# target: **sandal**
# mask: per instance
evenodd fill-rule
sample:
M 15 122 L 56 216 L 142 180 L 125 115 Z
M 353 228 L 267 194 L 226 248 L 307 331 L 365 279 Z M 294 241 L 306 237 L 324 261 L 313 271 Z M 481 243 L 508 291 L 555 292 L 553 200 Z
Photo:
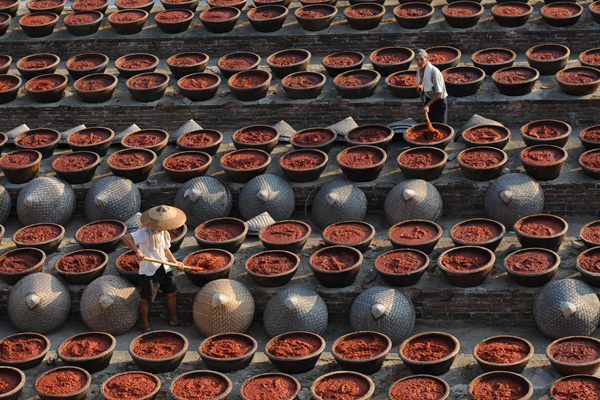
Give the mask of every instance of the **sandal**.
M 169 326 L 174 327 L 187 327 L 191 325 L 191 323 L 185 319 L 179 319 L 177 323 L 175 324 L 171 324 L 169 321 Z
M 146 328 L 142 328 L 142 330 L 141 330 L 143 334 L 146 333 L 148 333 L 152 331 L 152 328 L 150 327 Z

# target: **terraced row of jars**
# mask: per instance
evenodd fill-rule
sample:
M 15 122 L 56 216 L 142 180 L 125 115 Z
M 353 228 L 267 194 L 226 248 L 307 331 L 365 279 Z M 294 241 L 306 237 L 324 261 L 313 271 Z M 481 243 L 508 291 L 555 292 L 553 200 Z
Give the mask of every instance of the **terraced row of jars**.
M 577 96 L 593 94 L 600 86 L 600 48 L 590 49 L 579 55 L 580 67 L 565 68 L 571 51 L 566 47 L 558 44 L 542 44 L 530 48 L 526 53 L 529 66 L 512 66 L 517 55 L 510 49 L 494 48 L 481 50 L 472 55 L 473 66 L 457 66 L 461 56 L 461 51 L 453 47 L 441 46 L 427 49 L 430 61 L 442 71 L 448 92 L 452 96 L 461 97 L 476 94 L 488 73 L 492 75 L 492 79 L 500 93 L 511 96 L 520 96 L 531 92 L 540 75 L 554 75 L 564 93 Z M 282 80 L 282 87 L 291 99 L 309 99 L 319 96 L 327 79 L 323 73 L 307 70 L 312 54 L 305 49 L 286 49 L 270 55 L 266 60 L 271 72 L 260 69 L 261 56 L 250 52 L 231 53 L 219 58 L 217 65 L 222 75 L 226 77 L 229 89 L 236 98 L 243 101 L 257 100 L 266 96 L 272 80 L 272 73 Z M 416 71 L 408 71 L 415 54 L 410 48 L 396 46 L 377 49 L 368 57 L 374 70 L 362 69 L 365 57 L 362 53 L 351 51 L 333 53 L 323 58 L 322 65 L 329 76 L 334 78 L 333 85 L 341 97 L 352 99 L 369 97 L 373 94 L 382 76 L 387 76 L 386 83 L 392 94 L 400 98 L 417 98 Z M 85 53 L 70 58 L 66 63 L 66 69 L 75 81 L 73 88 L 82 101 L 88 103 L 101 103 L 111 99 L 119 81 L 116 76 L 104 73 L 109 61 L 108 56 L 98 53 Z M 53 54 L 41 53 L 22 58 L 16 65 L 20 75 L 28 81 L 25 86 L 28 95 L 34 102 L 47 103 L 57 102 L 63 97 L 68 81 L 68 76 L 55 73 L 61 58 Z M 127 79 L 126 85 L 135 100 L 142 102 L 159 100 L 167 89 L 170 78 L 168 74 L 155 71 L 160 61 L 154 54 L 128 54 L 116 60 L 115 66 L 120 76 Z M 193 101 L 209 100 L 215 96 L 221 83 L 221 76 L 205 71 L 210 56 L 197 52 L 175 54 L 166 61 L 182 95 Z M 15 100 L 23 80 L 16 75 L 7 75 L 13 59 L 7 55 L 0 55 L 0 104 Z
M 20 18 L 19 25 L 26 35 L 36 38 L 50 35 L 54 30 L 67 0 L 31 0 L 26 4 L 31 13 Z M 107 20 L 118 35 L 131 35 L 142 31 L 155 0 L 117 0 L 116 5 L 120 10 L 109 15 Z M 65 17 L 63 23 L 72 35 L 83 36 L 96 33 L 101 26 L 109 1 L 91 1 L 81 0 L 74 3 L 73 8 L 76 12 Z M 223 33 L 232 31 L 247 0 L 209 0 L 209 8 L 199 13 L 199 19 L 208 32 Z M 289 0 L 254 2 L 260 6 L 247 11 L 248 22 L 258 32 L 273 32 L 282 28 L 288 14 Z M 326 0 L 301 7 L 293 11 L 299 26 L 308 31 L 320 31 L 328 28 L 338 12 L 336 7 Z M 376 28 L 382 22 L 386 9 L 381 2 L 358 2 L 344 9 L 343 13 L 351 28 L 362 31 Z M 159 29 L 168 34 L 182 33 L 189 28 L 194 17 L 197 4 L 183 9 L 183 3 L 163 3 L 167 9 L 156 14 L 154 19 Z M 475 26 L 485 10 L 480 1 L 452 1 L 441 10 L 448 25 L 454 28 L 469 28 Z M 585 10 L 582 6 L 574 2 L 560 2 L 545 5 L 540 11 L 541 18 L 551 27 L 567 27 L 576 24 Z M 394 17 L 400 26 L 406 29 L 418 29 L 427 26 L 435 10 L 430 4 L 418 2 L 401 4 L 393 9 Z M 494 20 L 502 27 L 517 27 L 525 24 L 532 14 L 533 7 L 525 2 L 499 3 L 490 9 Z M 19 1 L 3 0 L 6 6 L 0 9 L 0 35 L 6 32 L 17 10 Z M 600 23 L 600 0 L 589 5 L 589 11 L 596 22 Z
M 360 331 L 341 336 L 332 344 L 332 354 L 342 370 L 328 373 L 315 379 L 310 389 L 315 400 L 369 400 L 375 391 L 375 384 L 369 376 L 380 370 L 393 344 L 387 335 L 372 331 Z M 184 373 L 168 381 L 168 394 L 176 400 L 224 400 L 234 388 L 226 373 L 248 368 L 259 346 L 252 336 L 241 333 L 221 333 L 207 338 L 196 349 L 208 370 L 198 370 Z M 155 331 L 138 336 L 129 344 L 129 353 L 140 370 L 120 373 L 109 377 L 102 385 L 100 392 L 106 400 L 121 400 L 154 399 L 161 387 L 161 379 L 154 374 L 174 371 L 179 367 L 189 347 L 187 337 L 174 331 Z M 450 387 L 440 376 L 449 371 L 460 350 L 460 341 L 446 332 L 426 332 L 409 337 L 399 346 L 398 355 L 413 375 L 398 380 L 388 388 L 389 400 L 424 400 L 445 400 L 450 394 Z M 245 400 L 293 400 L 301 389 L 300 381 L 289 375 L 313 371 L 327 343 L 320 335 L 309 332 L 287 332 L 274 337 L 266 344 L 265 353 L 273 365 L 280 371 L 252 376 L 240 385 L 240 397 Z M 473 356 L 485 373 L 472 380 L 468 387 L 470 398 L 476 400 L 494 400 L 510 392 L 510 399 L 527 400 L 533 395 L 533 385 L 521 374 L 534 353 L 534 346 L 523 338 L 512 336 L 495 336 L 483 340 L 474 347 Z M 100 332 L 87 332 L 70 337 L 58 347 L 57 354 L 66 366 L 50 369 L 35 380 L 34 389 L 42 400 L 54 400 L 67 396 L 84 398 L 89 389 L 92 373 L 104 370 L 110 363 L 116 344 L 115 336 Z M 552 400 L 566 400 L 600 394 L 600 378 L 592 376 L 600 366 L 600 340 L 591 337 L 573 336 L 556 340 L 547 347 L 546 355 L 554 368 L 565 377 L 555 382 L 548 390 Z M 4 392 L 19 395 L 26 381 L 24 370 L 40 365 L 50 348 L 50 341 L 43 335 L 35 333 L 20 333 L 0 340 L 0 379 Z

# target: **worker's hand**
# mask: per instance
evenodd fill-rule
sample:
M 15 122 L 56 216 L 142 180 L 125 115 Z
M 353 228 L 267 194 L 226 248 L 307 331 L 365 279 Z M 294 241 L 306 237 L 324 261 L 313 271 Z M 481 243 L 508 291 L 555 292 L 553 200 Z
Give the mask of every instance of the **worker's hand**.
M 142 251 L 138 249 L 137 253 L 136 251 L 136 256 L 138 260 L 139 261 L 143 261 L 146 256 L 145 255 Z
M 183 262 L 178 261 L 176 262 L 177 264 L 176 268 L 180 270 L 183 270 L 184 269 L 184 265 Z
M 423 114 L 427 115 L 429 112 L 429 106 L 425 105 L 423 108 Z
M 423 91 L 423 84 L 418 84 L 416 88 L 417 91 L 419 92 Z

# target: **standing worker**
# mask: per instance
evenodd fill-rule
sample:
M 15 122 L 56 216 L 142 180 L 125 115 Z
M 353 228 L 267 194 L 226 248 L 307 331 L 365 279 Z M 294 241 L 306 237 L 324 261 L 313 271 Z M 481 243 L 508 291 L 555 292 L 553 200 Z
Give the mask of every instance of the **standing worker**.
M 169 326 L 189 326 L 190 322 L 177 317 L 177 288 L 175 278 L 169 265 L 162 264 L 145 260 L 146 257 L 176 263 L 178 269 L 183 269 L 183 264 L 175 259 L 170 250 L 170 235 L 168 231 L 181 227 L 186 221 L 186 215 L 179 209 L 171 206 L 161 205 L 150 209 L 144 212 L 140 219 L 143 228 L 135 232 L 123 236 L 123 241 L 136 255 L 139 262 L 139 270 L 141 290 L 141 296 L 140 311 L 142 319 L 142 328 L 144 333 L 151 331 L 148 319 L 149 306 L 155 299 L 159 290 L 166 294 L 166 300 L 170 321 Z
M 432 122 L 447 123 L 447 94 L 442 72 L 428 61 L 428 55 L 426 51 L 422 49 L 417 49 L 415 58 L 418 68 L 416 79 L 418 84 L 417 89 L 425 98 L 423 106 L 423 112 Z

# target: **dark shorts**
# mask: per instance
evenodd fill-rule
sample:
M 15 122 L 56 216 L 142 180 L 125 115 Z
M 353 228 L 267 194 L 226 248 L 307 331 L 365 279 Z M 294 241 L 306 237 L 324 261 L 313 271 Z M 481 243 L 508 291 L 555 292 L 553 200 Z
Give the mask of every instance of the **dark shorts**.
M 436 101 L 429 107 L 429 111 L 428 115 L 431 122 L 435 122 L 447 124 L 447 98 L 444 99 L 439 99 Z M 426 99 L 426 105 L 430 100 L 432 99 Z
M 154 275 L 150 276 L 144 275 L 140 275 L 141 297 L 152 304 L 157 295 L 159 290 L 166 294 L 175 293 L 177 290 L 176 282 L 172 272 L 165 272 L 164 266 L 162 264 L 157 270 Z

